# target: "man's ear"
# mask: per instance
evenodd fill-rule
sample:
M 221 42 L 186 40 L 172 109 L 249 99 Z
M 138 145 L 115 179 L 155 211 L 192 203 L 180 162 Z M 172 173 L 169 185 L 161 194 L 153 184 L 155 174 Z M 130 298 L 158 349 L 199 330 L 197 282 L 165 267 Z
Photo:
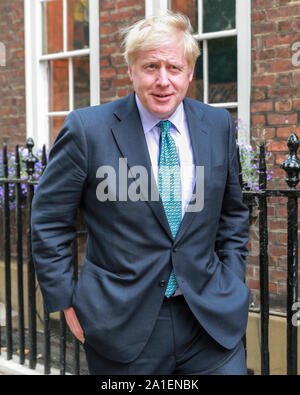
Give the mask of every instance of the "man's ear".
M 194 73 L 195 66 L 194 66 L 191 71 L 189 77 L 189 82 L 192 82 Z
M 131 66 L 129 64 L 128 68 L 128 72 L 130 77 L 131 82 L 132 81 L 132 77 L 133 71 Z

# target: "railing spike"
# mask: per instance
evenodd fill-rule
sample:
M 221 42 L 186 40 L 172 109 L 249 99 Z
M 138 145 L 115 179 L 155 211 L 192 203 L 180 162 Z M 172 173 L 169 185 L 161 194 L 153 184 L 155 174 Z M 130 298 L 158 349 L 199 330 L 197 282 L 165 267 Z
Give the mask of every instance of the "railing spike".
M 295 189 L 299 181 L 300 161 L 297 156 L 297 151 L 299 147 L 299 141 L 298 136 L 294 133 L 292 133 L 289 137 L 287 142 L 288 150 L 289 148 L 289 153 L 288 158 L 279 166 L 283 169 L 284 169 L 287 175 L 286 179 L 285 179 L 290 189 Z

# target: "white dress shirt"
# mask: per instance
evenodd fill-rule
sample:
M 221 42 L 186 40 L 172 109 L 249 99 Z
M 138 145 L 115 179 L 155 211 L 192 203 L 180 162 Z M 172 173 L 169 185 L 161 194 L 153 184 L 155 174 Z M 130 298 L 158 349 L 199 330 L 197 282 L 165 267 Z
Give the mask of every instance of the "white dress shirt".
M 170 132 L 175 142 L 179 159 L 181 179 L 181 188 L 182 218 L 190 201 L 193 192 L 195 181 L 195 167 L 192 148 L 183 104 L 182 101 L 175 111 L 168 119 L 171 123 L 171 127 Z M 137 95 L 135 95 L 137 105 L 139 112 L 145 135 L 150 157 L 155 180 L 158 186 L 158 168 L 159 160 L 160 128 L 156 126 L 161 119 L 158 118 L 147 111 L 142 104 Z

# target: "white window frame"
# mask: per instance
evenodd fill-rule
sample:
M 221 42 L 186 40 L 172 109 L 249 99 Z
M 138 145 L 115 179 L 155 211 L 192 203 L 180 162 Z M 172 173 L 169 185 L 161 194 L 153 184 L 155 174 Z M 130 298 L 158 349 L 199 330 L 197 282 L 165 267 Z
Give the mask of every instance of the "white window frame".
M 42 2 L 46 2 L 50 0 L 25 0 L 24 5 L 25 29 L 25 76 L 26 98 L 26 124 L 27 138 L 32 137 L 35 143 L 35 148 L 40 148 L 45 144 L 48 149 L 50 144 L 49 117 L 58 116 L 65 116 L 74 109 L 73 78 L 73 72 L 71 58 L 82 56 L 89 56 L 90 66 L 90 105 L 96 105 L 100 104 L 100 52 L 99 21 L 100 17 L 99 12 L 99 0 L 89 0 L 89 48 L 85 49 L 70 51 L 67 50 L 67 42 L 64 40 L 62 52 L 44 55 L 42 53 Z M 69 111 L 49 112 L 48 60 L 65 59 L 69 59 Z M 63 0 L 64 14 L 66 16 L 67 4 L 67 0 Z M 67 26 L 67 18 L 64 18 L 63 25 L 64 32 L 66 32 Z M 63 37 L 68 37 L 65 33 Z
M 238 137 L 239 143 L 250 144 L 250 105 L 251 83 L 251 0 L 236 0 L 236 28 L 234 29 L 217 32 L 207 33 L 202 33 L 202 26 L 200 22 L 198 26 L 199 31 L 194 35 L 197 40 L 203 42 L 203 66 L 204 102 L 216 107 L 233 108 L 237 108 L 238 118 L 243 121 L 244 128 L 239 130 Z M 237 87 L 237 102 L 227 103 L 209 103 L 208 98 L 208 54 L 207 47 L 208 40 L 223 37 L 228 37 L 230 36 L 237 36 L 237 60 L 238 64 Z M 168 10 L 169 6 L 168 0 L 145 0 L 146 17 L 160 14 Z M 198 0 L 198 21 L 202 22 L 202 0 Z

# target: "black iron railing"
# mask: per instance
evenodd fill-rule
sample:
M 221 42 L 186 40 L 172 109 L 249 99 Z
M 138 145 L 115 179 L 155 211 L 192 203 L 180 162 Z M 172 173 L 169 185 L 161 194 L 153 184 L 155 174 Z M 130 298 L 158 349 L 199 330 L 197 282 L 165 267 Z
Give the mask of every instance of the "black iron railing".
M 30 368 L 35 370 L 40 349 L 42 348 L 42 361 L 45 374 L 49 374 L 53 365 L 59 369 L 61 374 L 68 372 L 75 374 L 84 374 L 86 370 L 85 362 L 81 360 L 81 346 L 75 337 L 68 331 L 62 311 L 58 319 L 53 320 L 43 309 L 42 317 L 38 313 L 36 303 L 37 284 L 31 250 L 31 235 L 30 226 L 31 204 L 38 181 L 35 177 L 37 163 L 41 162 L 41 174 L 47 165 L 47 154 L 44 146 L 40 159 L 33 154 L 33 141 L 30 137 L 27 141 L 28 152 L 23 160 L 26 175 L 25 180 L 21 174 L 21 161 L 17 145 L 14 157 L 15 174 L 9 174 L 9 160 L 6 146 L 3 147 L 0 180 L 1 204 L 2 208 L 3 252 L 5 295 L 4 301 L 6 314 L 4 331 L 0 331 L 0 349 L 5 345 L 7 358 L 11 359 L 17 347 L 20 365 L 28 358 Z M 297 157 L 299 142 L 296 134 L 291 134 L 288 140 L 289 156 L 282 166 L 286 173 L 286 179 L 289 189 L 275 190 L 267 189 L 267 174 L 264 143 L 260 146 L 259 173 L 259 191 L 250 191 L 243 189 L 243 198 L 250 208 L 254 199 L 258 200 L 259 218 L 259 234 L 260 252 L 259 256 L 260 274 L 261 353 L 261 374 L 270 374 L 269 353 L 269 281 L 268 228 L 267 197 L 283 197 L 287 199 L 287 221 L 288 233 L 287 256 L 287 305 L 286 309 L 287 331 L 287 375 L 297 374 L 297 325 L 293 324 L 292 317 L 298 296 L 298 199 L 300 195 L 300 190 L 296 188 L 299 181 L 300 162 Z M 12 289 L 11 266 L 12 256 L 17 266 L 17 310 L 18 322 L 17 329 L 13 328 L 12 321 Z M 77 232 L 77 236 L 72 245 L 72 252 L 76 278 L 78 274 L 78 240 L 85 235 L 85 230 Z M 57 356 L 53 363 L 53 325 L 58 341 L 55 345 Z M 13 232 L 11 224 L 12 210 L 15 214 L 15 223 Z M 43 330 L 37 330 L 37 315 L 43 326 Z M 27 269 L 27 287 L 24 287 L 24 268 Z M 67 354 L 71 355 L 71 363 L 67 363 Z M 22 187 L 26 186 L 26 198 L 24 201 L 24 191 Z M 27 311 L 28 323 L 25 326 L 25 316 Z M 28 357 L 26 353 L 26 343 L 29 350 Z M 25 313 L 25 301 L 27 301 L 27 310 Z M 243 181 L 240 175 L 240 182 L 243 187 Z M 14 239 L 13 247 L 11 241 L 12 235 Z
M 49 374 L 52 367 L 59 369 L 60 374 L 72 373 L 76 374 L 85 373 L 88 369 L 84 366 L 84 358 L 80 358 L 80 342 L 68 331 L 63 312 L 59 313 L 59 320 L 51 318 L 44 308 L 41 315 L 37 310 L 37 302 L 36 298 L 38 286 L 36 278 L 31 248 L 31 231 L 30 227 L 31 207 L 35 186 L 39 183 L 35 176 L 36 171 L 35 167 L 38 161 L 41 161 L 40 174 L 45 170 L 47 159 L 45 145 L 42 151 L 41 157 L 37 158 L 33 153 L 34 142 L 30 137 L 26 144 L 28 152 L 22 164 L 19 153 L 19 146 L 15 147 L 15 154 L 13 158 L 15 174 L 10 174 L 12 164 L 5 145 L 2 152 L 2 164 L 0 160 L 3 177 L 0 178 L 1 204 L 2 208 L 3 252 L 0 256 L 0 261 L 3 257 L 4 268 L 5 300 L 0 302 L 5 302 L 5 322 L 4 331 L 0 331 L 0 351 L 5 348 L 7 359 L 11 359 L 14 353 L 19 354 L 19 363 L 24 364 L 27 357 L 30 369 L 35 369 L 38 361 L 44 365 L 44 374 Z M 12 321 L 12 290 L 11 267 L 12 259 L 16 262 L 17 270 L 17 291 L 18 295 L 17 308 L 18 323 L 17 328 L 13 328 Z M 76 238 L 72 244 L 72 250 L 75 278 L 78 276 L 78 242 Z M 15 220 L 13 232 L 15 248 L 13 250 L 11 241 L 12 233 L 12 226 L 11 221 L 14 210 Z M 53 334 L 56 339 L 55 348 L 55 359 L 52 355 L 53 345 L 52 340 Z M 43 330 L 37 329 L 37 315 L 42 324 Z M 72 360 L 67 365 L 67 348 Z M 85 236 L 85 232 L 78 231 L 77 237 Z M 22 172 L 26 175 L 25 180 L 21 175 L 21 166 L 23 167 Z M 26 270 L 27 284 L 24 283 L 24 274 Z M 27 325 L 25 325 L 25 316 L 27 316 Z M 25 186 L 25 189 L 21 189 L 21 185 Z M 28 306 L 25 312 L 26 301 Z
M 297 375 L 297 356 L 298 352 L 297 343 L 297 325 L 294 324 L 292 318 L 298 298 L 298 199 L 300 196 L 300 190 L 296 188 L 299 182 L 300 161 L 297 157 L 297 152 L 299 145 L 298 138 L 293 132 L 288 139 L 289 156 L 280 166 L 286 171 L 286 179 L 289 189 L 267 189 L 267 171 L 265 157 L 265 144 L 260 144 L 259 171 L 259 191 L 243 191 L 243 195 L 246 203 L 251 207 L 251 201 L 256 197 L 259 202 L 259 241 L 260 251 L 259 258 L 260 280 L 261 350 L 261 373 L 267 376 L 270 372 L 269 339 L 269 266 L 268 241 L 268 224 L 267 197 L 283 197 L 287 199 L 287 227 L 288 231 L 287 252 L 287 290 L 286 311 L 287 333 L 287 375 Z M 239 182 L 243 185 L 241 177 Z

